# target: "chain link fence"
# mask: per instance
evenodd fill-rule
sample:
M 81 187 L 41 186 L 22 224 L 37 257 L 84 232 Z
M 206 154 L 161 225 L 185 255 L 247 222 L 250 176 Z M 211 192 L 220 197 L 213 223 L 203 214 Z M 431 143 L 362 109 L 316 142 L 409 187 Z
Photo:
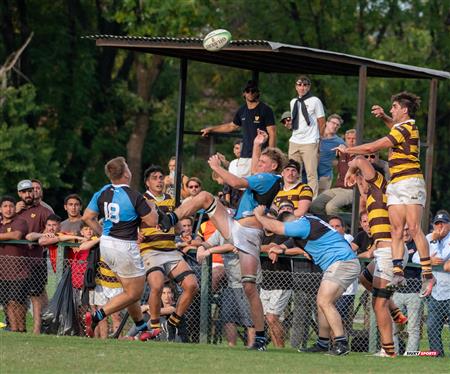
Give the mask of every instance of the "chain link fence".
M 66 260 L 62 256 L 53 264 L 46 258 L 0 256 L 0 317 L 7 329 L 13 331 L 38 331 L 69 335 L 84 335 L 84 312 L 103 306 L 112 297 L 121 292 L 120 284 L 115 288 L 102 286 L 83 294 L 83 280 L 87 262 Z M 267 334 L 273 346 L 301 349 L 311 345 L 316 340 L 318 331 L 316 297 L 322 274 L 303 258 L 291 258 L 291 271 L 263 271 L 259 286 L 266 317 Z M 188 260 L 198 279 L 200 290 L 184 317 L 181 342 L 237 345 L 250 343 L 254 334 L 248 303 L 242 288 L 238 285 L 229 286 L 225 273 L 221 267 L 212 267 L 209 260 L 200 265 L 190 257 Z M 420 279 L 408 279 L 407 287 L 394 294 L 393 300 L 408 318 L 408 323 L 401 325 L 393 324 L 395 345 L 398 353 L 434 350 L 442 352 L 450 345 L 449 319 L 450 315 L 450 283 L 442 301 L 430 295 L 426 300 L 419 298 Z M 337 303 L 352 350 L 356 352 L 375 352 L 381 348 L 370 294 L 361 285 L 355 284 L 348 289 Z M 98 337 L 105 338 L 120 330 L 119 338 L 133 333 L 131 319 L 122 311 L 112 316 L 99 328 Z M 54 313 L 60 313 L 59 320 L 69 319 L 63 329 L 50 329 L 45 318 L 55 317 Z M 211 280 L 214 272 L 222 272 L 222 280 L 216 290 L 212 291 Z M 182 290 L 172 283 L 174 303 Z M 142 298 L 142 304 L 148 304 L 148 287 Z M 63 254 L 64 246 L 60 246 L 58 254 Z M 48 316 L 50 308 L 53 308 L 53 316 Z M 115 282 L 108 278 L 110 284 Z

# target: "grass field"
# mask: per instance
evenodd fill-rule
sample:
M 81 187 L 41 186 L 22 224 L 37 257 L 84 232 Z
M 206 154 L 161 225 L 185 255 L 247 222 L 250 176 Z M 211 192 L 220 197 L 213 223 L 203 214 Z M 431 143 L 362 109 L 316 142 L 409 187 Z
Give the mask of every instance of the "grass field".
M 292 349 L 270 349 L 266 352 L 247 351 L 243 348 L 229 348 L 223 345 L 178 344 L 174 343 L 125 341 L 111 340 L 104 341 L 74 337 L 38 336 L 5 332 L 0 332 L 0 373 L 165 373 L 368 373 L 412 373 L 424 369 L 431 373 L 450 373 L 450 358 L 400 357 L 396 359 L 376 358 L 360 353 L 352 353 L 345 357 L 333 357 L 320 354 L 309 354 L 299 353 Z

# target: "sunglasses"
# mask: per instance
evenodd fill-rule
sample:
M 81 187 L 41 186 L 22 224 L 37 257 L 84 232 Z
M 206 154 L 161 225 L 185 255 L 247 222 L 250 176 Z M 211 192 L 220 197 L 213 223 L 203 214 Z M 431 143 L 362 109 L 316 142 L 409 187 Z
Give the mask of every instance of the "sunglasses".
M 258 89 L 256 88 L 246 88 L 245 91 L 245 93 L 254 93 L 258 92 Z
M 375 159 L 376 157 L 376 155 L 367 155 L 363 156 L 367 159 L 371 158 L 369 159 Z
M 292 120 L 291 117 L 288 117 L 282 120 L 283 125 L 284 124 L 287 122 Z
M 187 187 L 189 188 L 187 189 L 191 189 L 198 188 L 201 186 L 197 185 L 191 185 Z
M 306 81 L 300 81 L 300 80 L 296 82 L 296 85 L 301 86 L 310 86 L 310 82 Z

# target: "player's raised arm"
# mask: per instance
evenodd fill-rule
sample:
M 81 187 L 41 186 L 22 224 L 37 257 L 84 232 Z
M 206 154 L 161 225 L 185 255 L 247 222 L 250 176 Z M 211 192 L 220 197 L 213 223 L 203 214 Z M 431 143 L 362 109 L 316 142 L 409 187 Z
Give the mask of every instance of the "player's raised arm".
M 265 215 L 265 211 L 266 207 L 264 206 L 260 205 L 254 209 L 254 214 L 257 220 L 262 224 L 265 229 L 270 231 L 276 234 L 283 235 L 284 235 L 284 224 L 281 222 L 275 219 L 270 218 Z

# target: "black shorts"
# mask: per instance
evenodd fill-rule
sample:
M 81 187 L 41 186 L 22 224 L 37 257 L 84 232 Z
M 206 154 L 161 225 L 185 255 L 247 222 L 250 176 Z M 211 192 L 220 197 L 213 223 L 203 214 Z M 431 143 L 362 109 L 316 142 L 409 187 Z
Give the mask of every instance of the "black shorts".
M 29 296 L 40 296 L 44 291 L 47 284 L 47 262 L 45 258 L 30 258 L 29 271 L 29 287 L 28 285 Z
M 20 304 L 25 305 L 27 302 L 29 292 L 28 289 L 28 279 L 21 279 L 19 280 L 0 280 L 0 304 L 6 307 L 10 301 L 15 301 Z

